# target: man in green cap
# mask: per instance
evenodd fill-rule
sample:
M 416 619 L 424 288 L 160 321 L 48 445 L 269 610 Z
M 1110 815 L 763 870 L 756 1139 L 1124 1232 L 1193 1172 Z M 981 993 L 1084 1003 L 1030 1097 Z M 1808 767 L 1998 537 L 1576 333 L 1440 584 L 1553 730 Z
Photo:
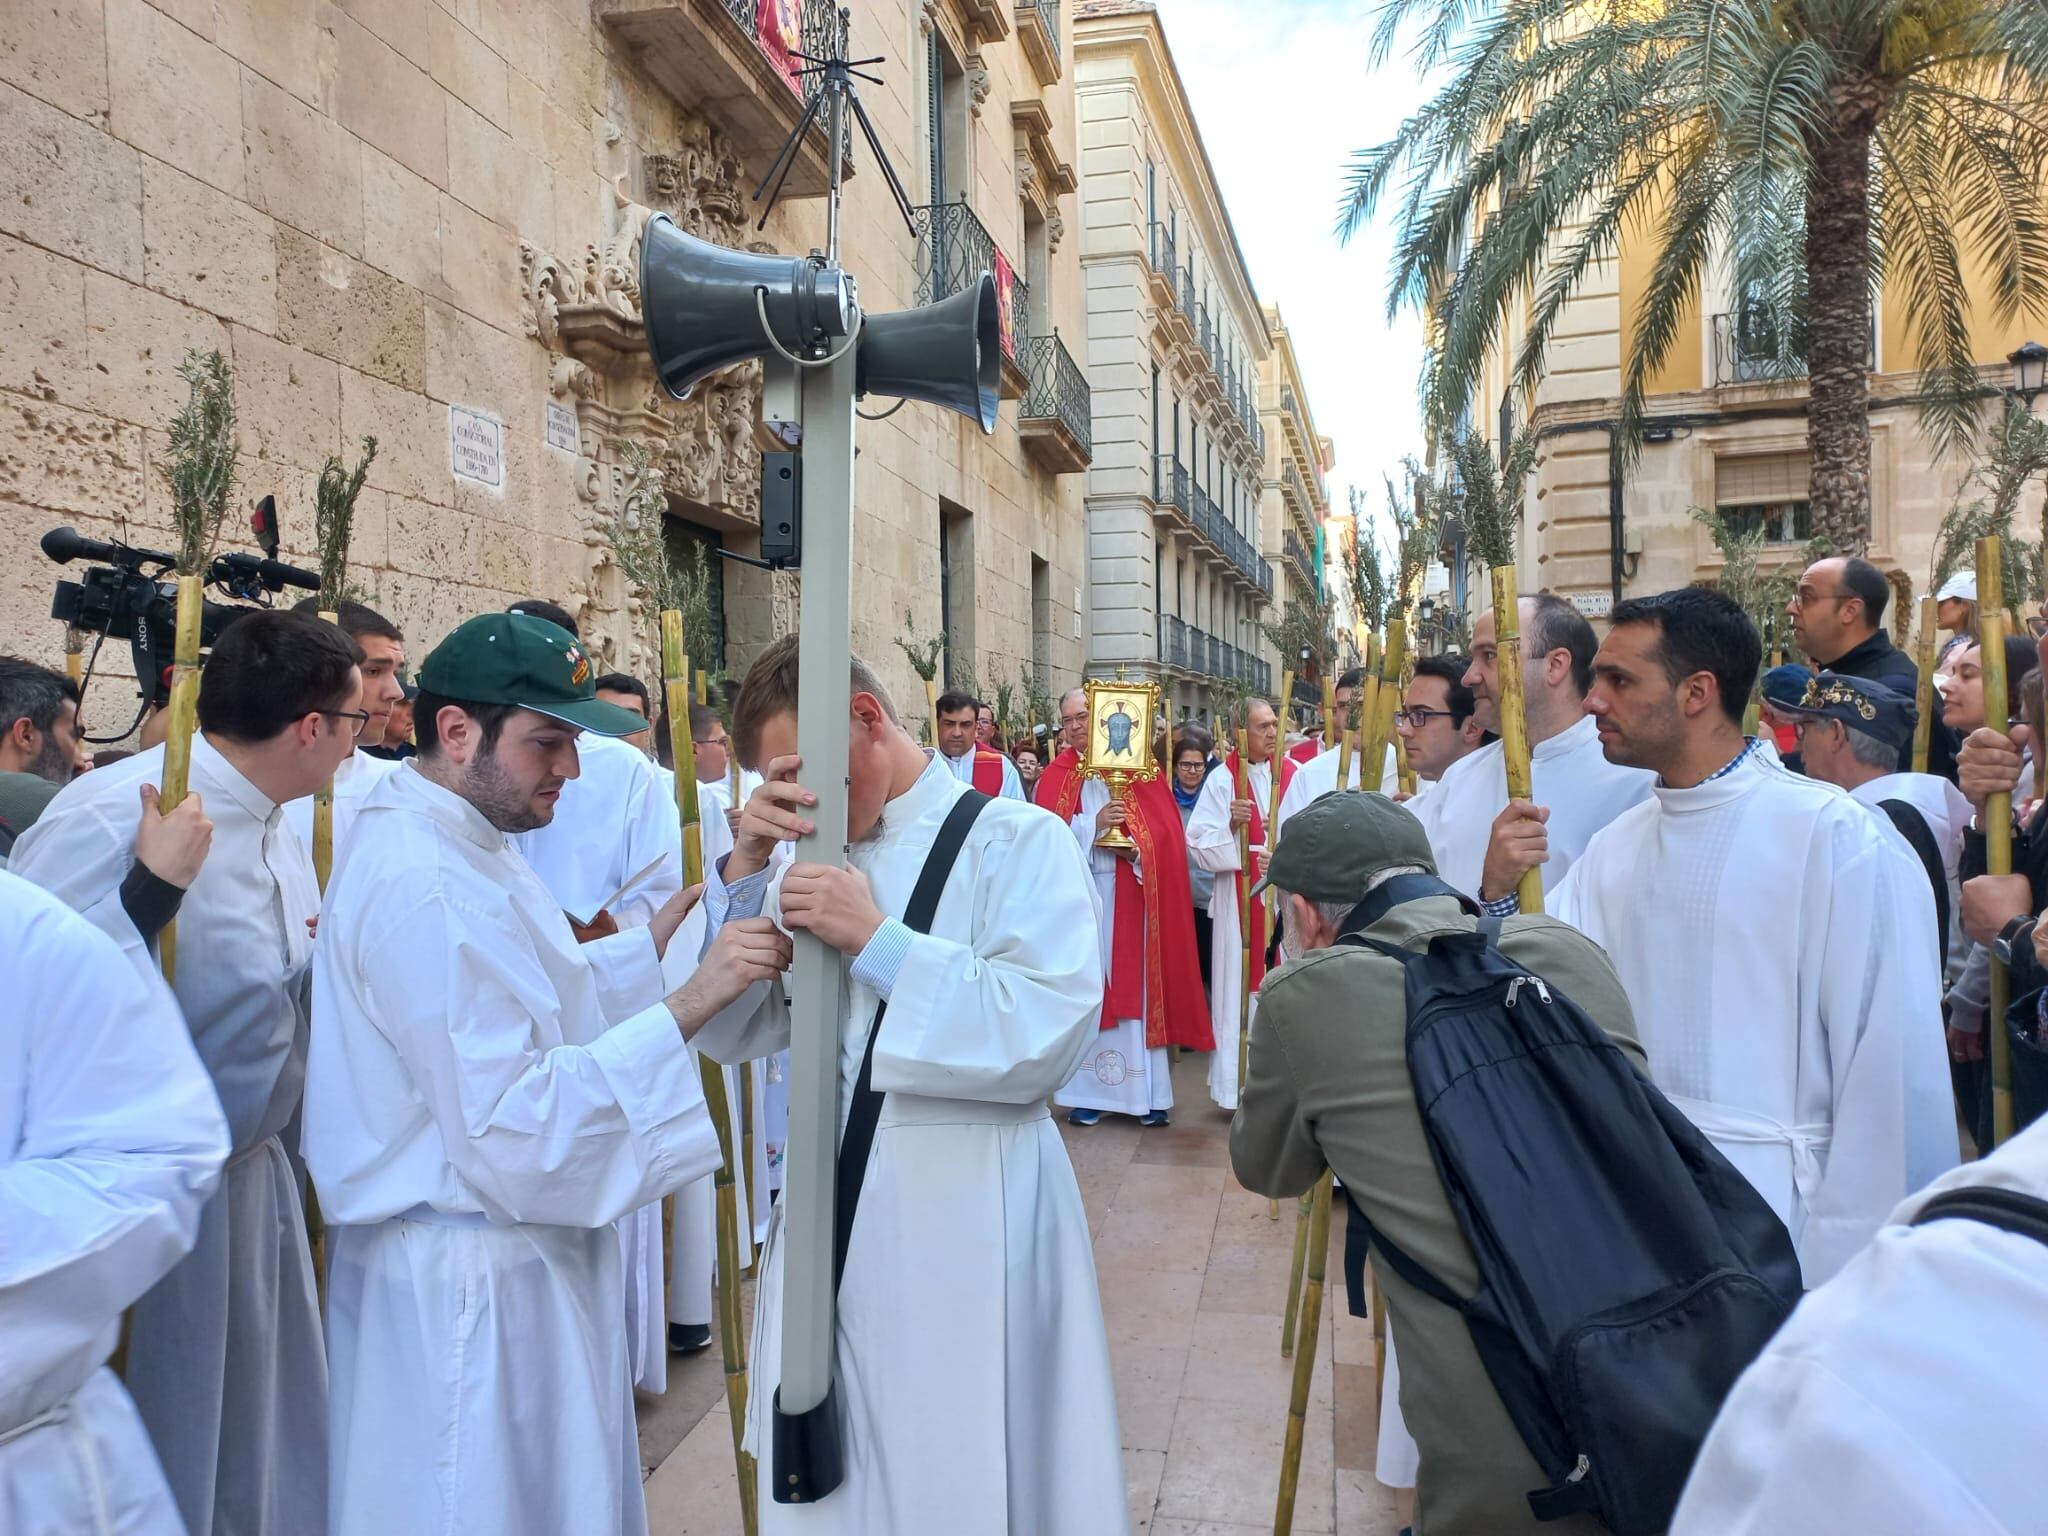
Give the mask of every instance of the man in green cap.
M 1330 793 L 1288 820 L 1261 886 L 1279 891 L 1288 963 L 1267 977 L 1251 1042 L 1249 1075 L 1231 1131 L 1235 1175 L 1248 1189 L 1278 1199 L 1310 1190 L 1326 1164 L 1371 1225 L 1462 1297 L 1478 1289 L 1476 1262 L 1435 1170 L 1407 1066 L 1405 970 L 1389 955 L 1335 941 L 1348 932 L 1422 952 L 1437 936 L 1475 931 L 1477 918 L 1468 901 L 1437 880 L 1428 837 L 1408 809 L 1380 796 Z M 1538 1524 L 1525 1495 L 1546 1482 L 1495 1392 L 1461 1315 L 1376 1265 L 1390 1314 L 1389 1343 L 1399 1334 L 1401 1366 L 1398 1408 L 1420 1452 L 1415 1525 L 1437 1536 L 1593 1536 L 1605 1528 L 1580 1516 Z M 1580 933 L 1549 917 L 1506 918 L 1498 943 L 1504 953 L 1569 996 L 1642 1068 L 1630 1007 L 1606 956 Z
M 676 991 L 664 985 L 661 958 L 698 894 L 681 892 L 643 925 L 585 944 L 507 836 L 548 824 L 564 784 L 578 774 L 578 734 L 623 735 L 645 727 L 641 717 L 596 698 L 593 664 L 575 637 L 538 616 L 494 613 L 464 623 L 422 665 L 415 724 L 418 751 L 366 796 L 326 897 L 318 944 L 305 1123 L 305 1153 L 329 1226 L 330 1536 L 384 1535 L 398 1510 L 407 1529 L 640 1533 L 646 1528 L 625 1340 L 619 1218 L 712 1171 L 721 1157 L 686 1041 L 724 1004 L 788 964 L 789 945 L 765 919 L 726 925 Z

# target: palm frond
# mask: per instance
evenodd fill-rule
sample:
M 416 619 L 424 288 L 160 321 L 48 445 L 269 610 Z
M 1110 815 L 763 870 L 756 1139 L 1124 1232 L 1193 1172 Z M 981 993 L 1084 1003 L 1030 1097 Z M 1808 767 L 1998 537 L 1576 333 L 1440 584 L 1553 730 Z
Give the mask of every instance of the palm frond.
M 333 612 L 341 602 L 354 596 L 346 573 L 355 506 L 377 451 L 377 439 L 371 434 L 361 440 L 361 454 L 353 469 L 346 468 L 339 456 L 330 456 L 320 470 L 316 487 L 316 539 L 319 552 L 321 607 Z
M 212 560 L 235 483 L 239 442 L 230 366 L 217 350 L 202 354 L 191 350 L 177 370 L 188 386 L 188 400 L 168 426 L 169 457 L 158 466 L 171 492 L 173 518 L 178 536 L 176 569 L 183 575 L 203 575 Z
M 929 684 L 937 679 L 945 649 L 945 639 L 943 634 L 927 637 L 919 636 L 911 612 L 906 608 L 903 633 L 895 638 L 895 643 L 921 680 Z

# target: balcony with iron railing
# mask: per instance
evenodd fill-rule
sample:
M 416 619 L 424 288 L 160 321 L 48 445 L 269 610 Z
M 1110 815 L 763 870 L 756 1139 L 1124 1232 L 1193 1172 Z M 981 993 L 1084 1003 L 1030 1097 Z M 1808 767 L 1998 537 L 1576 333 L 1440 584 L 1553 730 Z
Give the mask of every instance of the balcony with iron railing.
M 1292 529 L 1283 530 L 1282 543 L 1283 552 L 1298 579 L 1303 595 L 1318 603 L 1322 601 L 1321 582 L 1315 569 L 1309 549 Z
M 1216 560 L 1233 570 L 1245 583 L 1270 599 L 1273 590 L 1271 568 L 1233 524 L 1229 515 L 1172 454 L 1155 455 L 1152 500 L 1157 507 L 1176 510 L 1184 527 L 1197 534 Z
M 989 231 L 965 200 L 955 203 L 928 205 L 913 210 L 918 234 L 917 267 L 919 306 L 937 302 L 964 290 L 985 271 L 993 276 L 998 272 L 998 256 L 1011 273 L 1010 291 L 1002 337 L 1002 397 L 1017 400 L 1025 395 L 1029 383 L 1022 360 L 1029 337 L 1029 290 L 1025 279 L 1002 252 Z
M 822 85 L 822 73 L 798 74 L 799 61 L 776 57 L 763 45 L 758 16 L 761 0 L 595 0 L 595 19 L 661 92 L 718 128 L 741 162 L 748 185 L 766 172 Z M 796 155 L 783 193 L 790 198 L 809 198 L 826 194 L 830 179 L 823 121 L 809 129 Z M 820 57 L 844 51 L 842 12 L 833 4 L 802 6 L 799 50 Z M 853 158 L 849 153 L 842 162 L 850 174 Z
M 1807 374 L 1807 329 L 1804 323 L 1766 302 L 1749 302 L 1730 312 L 1713 316 L 1713 386 L 1718 387 L 1762 382 L 1802 380 Z M 1865 370 L 1876 369 L 1875 322 L 1873 318 L 1865 349 Z
M 1025 338 L 1018 353 L 1028 383 L 1018 411 L 1019 432 L 1024 448 L 1055 474 L 1075 473 L 1088 467 L 1092 459 L 1092 392 L 1086 376 L 1055 330 L 1051 336 Z
M 1019 42 L 1040 85 L 1051 86 L 1060 79 L 1062 71 L 1060 25 L 1060 0 L 1016 0 L 1016 19 Z

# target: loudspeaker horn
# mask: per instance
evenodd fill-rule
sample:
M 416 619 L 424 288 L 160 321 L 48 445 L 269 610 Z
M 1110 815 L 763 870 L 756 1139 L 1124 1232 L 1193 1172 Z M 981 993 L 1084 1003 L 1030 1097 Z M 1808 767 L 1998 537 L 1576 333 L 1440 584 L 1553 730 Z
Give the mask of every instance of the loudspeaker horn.
M 859 319 L 854 279 L 817 256 L 789 257 L 731 250 L 687 234 L 664 214 L 650 218 L 641 240 L 640 291 L 648 349 L 661 383 L 675 398 L 684 398 L 695 384 L 726 366 L 768 354 L 774 349 L 760 319 L 763 306 L 775 340 L 798 357 L 814 357 L 848 335 Z
M 986 270 L 959 292 L 937 303 L 910 310 L 864 317 L 857 355 L 857 393 L 923 401 L 952 410 L 977 422 L 986 435 L 994 431 L 1000 395 L 1001 329 L 996 284 Z

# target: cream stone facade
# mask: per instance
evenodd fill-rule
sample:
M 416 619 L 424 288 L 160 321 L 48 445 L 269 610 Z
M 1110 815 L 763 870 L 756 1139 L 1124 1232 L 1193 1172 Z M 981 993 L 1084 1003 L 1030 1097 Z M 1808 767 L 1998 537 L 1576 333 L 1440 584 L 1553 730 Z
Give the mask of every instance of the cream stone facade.
M 1796 563 L 1808 542 L 1804 368 L 1767 309 L 1736 294 L 1729 262 L 1710 263 L 1711 277 L 1649 391 L 1645 440 L 1636 464 L 1619 474 L 1611 459 L 1611 440 L 1637 305 L 1655 255 L 1643 233 L 1630 232 L 1616 257 L 1597 266 L 1562 315 L 1548 349 L 1547 372 L 1531 395 L 1510 387 L 1508 361 L 1521 345 L 1518 325 L 1492 351 L 1466 427 L 1499 444 L 1527 423 L 1539 437 L 1538 461 L 1527 490 L 1517 576 L 1523 590 L 1554 590 L 1597 619 L 1619 598 L 1714 579 L 1721 560 L 1709 531 L 1690 515 L 1693 508 L 1714 508 L 1743 527 L 1772 530 L 1765 558 Z M 1917 368 L 1901 313 L 1878 294 L 1871 354 L 1872 527 L 1868 557 L 1887 572 L 1898 598 L 1886 620 L 1902 640 L 1912 627 L 1915 601 L 1928 592 L 1936 531 L 1969 467 L 1941 456 L 1917 419 Z M 1979 319 L 1975 344 L 1987 418 L 2001 408 L 1995 392 L 2014 382 L 2007 356 L 2028 336 Z M 1451 541 L 1450 601 L 1475 611 L 1486 606 L 1485 584 Z
M 1077 100 L 1081 126 L 1083 276 L 1088 303 L 1088 377 L 1094 391 L 1096 455 L 1087 482 L 1090 674 L 1120 667 L 1166 684 L 1181 714 L 1208 720 L 1235 690 L 1271 691 L 1278 675 L 1259 625 L 1273 610 L 1276 575 L 1264 554 L 1270 428 L 1262 419 L 1262 388 L 1273 343 L 1157 12 L 1146 0 L 1083 0 L 1075 16 Z
M 176 369 L 189 349 L 219 349 L 234 366 L 242 452 L 239 498 L 276 494 L 289 559 L 313 564 L 313 488 L 322 462 L 378 438 L 351 550 L 352 575 L 405 630 L 417 657 L 464 617 L 536 594 L 577 611 L 599 659 L 650 673 L 649 621 L 613 563 L 604 529 L 618 501 L 624 441 L 641 443 L 663 474 L 670 548 L 759 549 L 758 364 L 731 367 L 679 403 L 658 388 L 646 363 L 638 279 L 640 231 L 654 211 L 719 244 L 799 254 L 823 243 L 826 152 L 816 131 L 799 154 L 789 197 L 758 231 L 750 195 L 801 111 L 804 88 L 775 63 L 777 23 L 812 53 L 829 42 L 834 11 L 812 0 L 49 0 L 0 29 L 0 538 L 11 552 L 0 587 L 0 647 L 55 663 L 62 635 L 47 615 L 57 570 L 34 547 L 51 525 L 160 547 L 168 542 L 164 427 L 185 397 Z M 861 0 L 851 8 L 852 53 L 887 56 L 863 100 L 918 209 L 915 234 L 895 211 L 866 144 L 851 153 L 840 252 L 872 314 L 942 298 L 986 265 L 1015 269 L 1017 302 L 995 436 L 926 404 L 860 426 L 854 642 L 907 702 L 922 693 L 894 639 L 945 631 L 962 672 L 1073 676 L 1081 665 L 1084 551 L 1081 478 L 1090 450 L 1078 240 L 1071 47 L 1051 0 Z M 797 579 L 712 560 L 726 666 L 736 671 L 794 619 Z M 104 732 L 129 705 L 118 686 L 87 711 Z M 126 671 L 125 647 L 108 647 L 105 669 Z M 223 547 L 250 547 L 242 524 Z
M 1282 614 L 1297 603 L 1324 641 L 1314 660 L 1325 669 L 1332 659 L 1331 641 L 1346 630 L 1339 623 L 1340 599 L 1345 590 L 1338 533 L 1351 527 L 1349 513 L 1334 521 L 1325 477 L 1335 462 L 1331 440 L 1318 434 L 1292 341 L 1277 305 L 1263 310 L 1273 346 L 1259 374 L 1258 409 L 1264 432 L 1265 455 L 1262 506 L 1262 548 L 1274 574 L 1273 613 Z M 1285 657 L 1262 635 L 1260 654 L 1277 676 L 1283 668 L 1299 668 L 1299 657 Z

